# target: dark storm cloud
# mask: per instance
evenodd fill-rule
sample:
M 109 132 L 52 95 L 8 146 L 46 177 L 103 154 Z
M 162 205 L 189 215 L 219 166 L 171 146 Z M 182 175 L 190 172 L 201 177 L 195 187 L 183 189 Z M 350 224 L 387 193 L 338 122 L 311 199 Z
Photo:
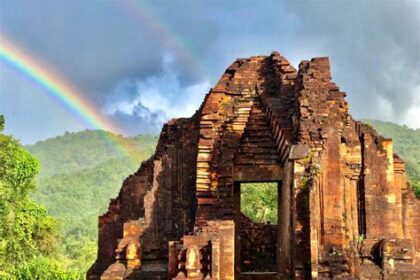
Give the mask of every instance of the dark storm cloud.
M 334 78 L 348 92 L 352 110 L 360 116 L 372 118 L 387 119 L 401 122 L 408 110 L 414 110 L 420 113 L 417 96 L 420 92 L 420 1 L 338 1 L 326 3 L 322 1 L 303 2 L 299 1 L 289 4 L 290 12 L 299 19 L 297 29 L 300 37 L 305 38 L 305 44 L 316 45 L 322 55 L 330 56 Z
M 2 4 L 1 21 L 1 32 L 31 51 L 35 56 L 44 61 L 81 88 L 88 94 L 94 92 L 100 92 L 110 87 L 120 79 L 129 75 L 143 75 L 159 71 L 160 45 L 155 38 L 140 26 L 136 26 L 125 20 L 123 13 L 109 5 L 101 6 L 87 5 L 77 1 L 13 1 Z
M 157 74 L 160 70 L 162 55 L 166 48 L 171 48 L 177 36 L 174 31 L 167 30 L 165 34 L 158 32 L 168 28 L 164 26 L 159 27 L 164 22 L 159 19 L 154 19 L 154 7 L 145 9 L 145 4 L 131 5 L 138 10 L 134 11 L 123 1 L 1 1 L 0 18 L 0 32 L 26 48 L 37 57 L 46 62 L 76 85 L 85 90 L 86 94 L 99 95 L 113 87 L 118 82 L 129 77 L 144 77 Z M 180 56 L 179 70 L 182 74 L 182 79 L 187 83 L 202 78 L 191 63 L 187 64 Z M 184 27 L 188 18 L 175 14 L 168 19 L 166 24 L 177 30 L 176 23 Z M 192 39 L 198 32 L 187 33 Z M 202 23 L 201 27 L 211 30 Z M 211 40 L 211 34 L 207 33 L 208 39 Z M 142 18 L 142 14 L 146 14 L 146 19 Z

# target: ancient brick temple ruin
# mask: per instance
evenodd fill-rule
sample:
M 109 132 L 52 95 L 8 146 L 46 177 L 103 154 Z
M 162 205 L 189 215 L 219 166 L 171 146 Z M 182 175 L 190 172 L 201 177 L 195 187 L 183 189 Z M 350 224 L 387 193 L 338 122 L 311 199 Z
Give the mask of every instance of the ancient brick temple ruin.
M 328 58 L 315 58 L 310 61 L 301 61 L 298 71 L 282 56 L 275 52 L 268 56 L 258 56 L 237 60 L 228 68 L 214 88 L 207 94 L 201 106 L 192 117 L 173 120 L 164 125 L 155 153 L 149 160 L 143 162 L 139 170 L 125 180 L 117 198 L 111 200 L 108 212 L 99 218 L 99 244 L 97 260 L 88 272 L 88 279 L 370 279 L 420 279 L 420 203 L 407 182 L 404 162 L 394 153 L 392 140 L 380 136 L 371 127 L 353 119 L 349 113 L 344 93 L 332 82 Z M 278 189 L 278 225 L 256 223 L 240 212 L 241 182 L 275 182 Z

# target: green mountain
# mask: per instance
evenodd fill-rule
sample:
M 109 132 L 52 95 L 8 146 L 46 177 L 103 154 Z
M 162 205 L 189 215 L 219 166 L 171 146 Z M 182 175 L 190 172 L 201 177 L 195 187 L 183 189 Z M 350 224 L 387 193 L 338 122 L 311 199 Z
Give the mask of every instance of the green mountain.
M 37 187 L 32 197 L 38 202 L 46 205 L 49 213 L 58 218 L 61 224 L 63 239 L 62 252 L 68 266 L 85 272 L 93 262 L 96 255 L 97 227 L 97 217 L 106 211 L 110 198 L 116 197 L 124 179 L 137 170 L 141 162 L 149 157 L 154 151 L 157 141 L 157 136 L 143 135 L 132 137 L 125 137 L 102 131 L 92 131 L 88 130 L 76 133 L 69 133 L 25 147 L 40 160 L 40 173 L 37 180 Z
M 420 129 L 416 129 L 416 130 L 409 128 L 405 125 L 401 126 L 390 122 L 386 122 L 374 120 L 362 120 L 376 129 L 378 133 L 385 137 L 393 138 L 394 150 L 400 157 L 406 161 L 406 166 L 410 181 L 411 184 L 415 190 L 418 197 L 420 197 Z
M 24 147 L 38 158 L 41 163 L 40 177 L 48 177 L 57 174 L 77 172 L 86 168 L 91 168 L 115 158 L 126 157 L 132 158 L 135 163 L 139 163 L 153 153 L 157 140 L 157 136 L 143 135 L 132 137 L 125 137 L 108 132 L 97 130 L 86 130 L 81 132 L 73 133 L 66 132 L 64 135 L 38 142 L 35 144 Z

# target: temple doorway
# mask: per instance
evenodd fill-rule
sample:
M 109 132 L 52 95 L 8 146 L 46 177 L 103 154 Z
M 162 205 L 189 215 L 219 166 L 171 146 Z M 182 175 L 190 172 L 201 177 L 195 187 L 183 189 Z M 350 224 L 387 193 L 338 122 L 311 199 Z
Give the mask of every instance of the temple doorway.
M 236 234 L 235 241 L 235 259 L 237 272 L 241 274 L 254 273 L 278 273 L 277 249 L 278 245 L 278 219 L 280 199 L 280 181 L 252 182 L 243 182 L 237 181 L 234 189 Z

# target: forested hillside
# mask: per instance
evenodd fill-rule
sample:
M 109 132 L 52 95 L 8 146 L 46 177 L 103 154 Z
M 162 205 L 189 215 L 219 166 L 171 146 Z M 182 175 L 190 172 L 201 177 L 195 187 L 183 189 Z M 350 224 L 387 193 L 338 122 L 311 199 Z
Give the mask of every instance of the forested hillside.
M 139 166 L 141 161 L 146 159 L 153 153 L 157 140 L 156 136 L 123 137 L 100 131 L 85 131 L 76 133 L 70 133 L 25 147 L 40 160 L 40 175 L 37 180 L 37 187 L 32 196 L 36 201 L 47 206 L 49 213 L 60 220 L 64 239 L 61 251 L 68 266 L 83 272 L 91 265 L 94 260 L 96 252 L 97 226 L 97 216 L 105 211 L 110 198 L 115 197 L 124 178 L 135 171 Z M 415 130 L 402 126 L 378 121 L 366 120 L 365 122 L 371 124 L 382 135 L 393 138 L 395 150 L 401 157 L 407 161 L 407 166 L 412 185 L 417 188 L 417 195 L 420 195 L 420 130 Z M 260 204 L 251 207 L 244 205 L 244 210 L 256 220 L 261 219 L 261 212 L 267 213 L 267 219 L 275 221 L 270 215 L 275 207 L 274 203 Z M 266 197 L 258 198 L 260 194 L 253 192 L 250 188 L 249 201 L 272 201 Z M 252 211 L 257 206 L 262 211 Z M 269 190 L 261 195 L 269 195 Z
M 79 133 L 69 133 L 25 147 L 40 160 L 40 173 L 36 181 L 37 189 L 31 196 L 38 202 L 47 206 L 49 214 L 59 219 L 63 236 L 63 245 L 60 249 L 64 257 L 68 267 L 75 268 L 80 271 L 86 271 L 93 262 L 96 255 L 97 225 L 97 217 L 106 211 L 110 199 L 116 196 L 124 179 L 129 175 L 135 172 L 140 165 L 141 161 L 146 159 L 153 153 L 158 137 L 149 135 L 132 137 L 124 137 L 101 131 L 91 131 L 87 130 Z
M 411 184 L 415 190 L 418 197 L 420 197 L 420 129 L 411 129 L 406 126 L 401 126 L 393 123 L 374 120 L 364 120 L 364 122 L 372 126 L 383 136 L 388 137 L 393 139 L 394 146 L 394 150 L 400 157 L 406 161 L 407 170 Z
M 82 132 L 73 133 L 66 132 L 64 135 L 38 142 L 34 145 L 25 146 L 41 163 L 40 177 L 46 177 L 57 174 L 70 173 L 82 170 L 90 167 L 94 167 L 111 159 L 125 157 L 129 156 L 135 161 L 136 165 L 150 155 L 154 150 L 157 139 L 157 136 L 146 135 L 142 135 L 134 137 L 125 137 L 107 132 L 98 130 L 86 130 Z

